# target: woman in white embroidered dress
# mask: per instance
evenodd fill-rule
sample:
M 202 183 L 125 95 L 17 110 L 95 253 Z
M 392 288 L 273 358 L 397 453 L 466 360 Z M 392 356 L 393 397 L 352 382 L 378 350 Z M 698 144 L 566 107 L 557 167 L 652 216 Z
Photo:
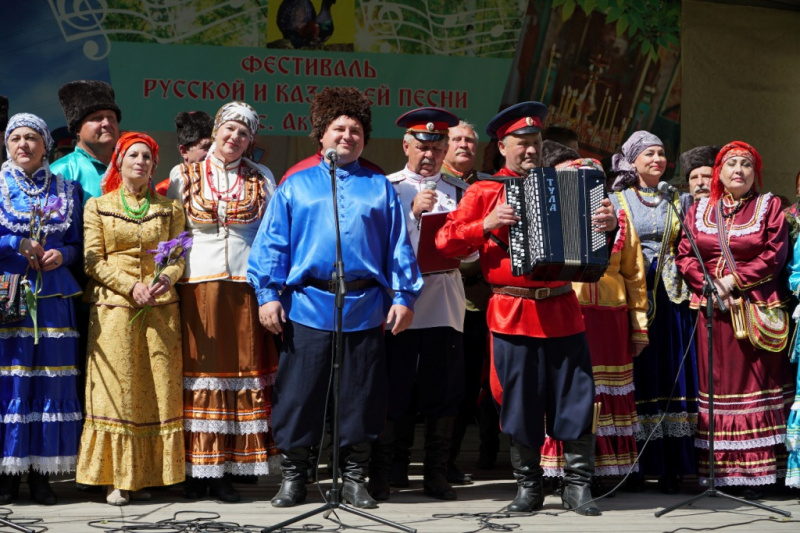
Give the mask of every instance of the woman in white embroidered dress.
M 259 116 L 251 106 L 242 102 L 231 102 L 222 106 L 216 115 L 212 137 L 214 141 L 204 162 L 175 166 L 171 173 L 168 196 L 180 200 L 184 205 L 187 227 L 195 241 L 187 256 L 184 277 L 179 285 L 183 333 L 184 383 L 184 420 L 186 435 L 186 484 L 183 495 L 190 499 L 202 498 L 208 490 L 221 501 L 236 502 L 241 498 L 230 482 L 232 475 L 248 476 L 268 474 L 269 457 L 277 454 L 269 430 L 271 387 L 277 367 L 277 352 L 272 338 L 260 324 L 255 293 L 246 280 L 247 259 L 264 212 L 275 188 L 273 175 L 268 168 L 251 161 L 253 145 L 260 126 Z
M 785 266 L 788 250 L 788 229 L 779 198 L 769 193 L 759 194 L 754 182 L 761 184 L 761 158 L 757 151 L 746 143 L 735 141 L 723 147 L 717 156 L 713 172 L 710 198 L 703 198 L 689 210 L 685 222 L 696 241 L 704 262 L 720 295 L 731 309 L 734 298 L 748 298 L 751 304 L 774 310 L 784 307 L 788 294 L 780 276 Z M 774 353 L 775 347 L 757 346 L 748 339 L 735 339 L 730 313 L 715 309 L 713 317 L 714 413 L 715 477 L 717 486 L 738 485 L 748 487 L 742 494 L 747 498 L 758 498 L 764 493 L 756 487 L 775 483 L 778 473 L 785 468 L 777 456 L 782 451 L 786 430 L 787 404 L 794 396 L 793 381 L 785 351 Z M 709 443 L 707 335 L 698 334 L 698 362 L 700 399 L 696 446 L 705 452 L 700 459 L 700 476 L 708 476 L 709 468 L 708 453 Z M 691 307 L 704 309 L 702 269 L 688 242 L 684 240 L 679 245 L 677 265 L 693 290 Z M 706 332 L 706 317 L 701 310 L 698 332 Z
M 5 134 L 5 144 L 10 159 L 4 162 L 0 171 L 0 263 L 3 276 L 22 275 L 38 293 L 35 319 L 32 312 L 22 321 L 0 323 L 0 505 L 17 498 L 21 475 L 27 472 L 32 500 L 50 506 L 58 501 L 49 485 L 48 474 L 75 472 L 82 417 L 76 384 L 78 344 L 73 298 L 81 293 L 80 287 L 67 267 L 82 260 L 82 211 L 78 187 L 51 172 L 46 158 L 54 143 L 45 122 L 35 115 L 20 113 L 10 118 Z

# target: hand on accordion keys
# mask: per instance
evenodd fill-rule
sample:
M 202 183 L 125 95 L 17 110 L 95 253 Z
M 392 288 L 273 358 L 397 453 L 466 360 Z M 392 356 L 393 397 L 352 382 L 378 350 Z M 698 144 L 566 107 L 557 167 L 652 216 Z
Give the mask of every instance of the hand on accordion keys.
M 597 232 L 606 232 L 615 230 L 617 226 L 617 217 L 609 199 L 606 198 L 602 200 L 602 207 L 598 208 L 592 218 L 593 229 Z
M 520 220 L 520 217 L 516 215 L 513 207 L 504 203 L 499 203 L 490 214 L 485 217 L 483 224 L 484 233 L 487 233 L 504 226 L 509 226 L 514 224 Z

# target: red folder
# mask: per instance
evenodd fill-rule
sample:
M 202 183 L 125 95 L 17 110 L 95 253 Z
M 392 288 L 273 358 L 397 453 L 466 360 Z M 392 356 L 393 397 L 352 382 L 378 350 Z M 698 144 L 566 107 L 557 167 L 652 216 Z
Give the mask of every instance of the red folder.
M 460 260 L 444 256 L 435 246 L 435 242 L 436 234 L 446 221 L 447 212 L 437 212 L 433 213 L 423 213 L 421 218 L 420 235 L 417 251 L 417 261 L 422 273 L 425 274 L 448 271 L 458 269 L 460 265 Z

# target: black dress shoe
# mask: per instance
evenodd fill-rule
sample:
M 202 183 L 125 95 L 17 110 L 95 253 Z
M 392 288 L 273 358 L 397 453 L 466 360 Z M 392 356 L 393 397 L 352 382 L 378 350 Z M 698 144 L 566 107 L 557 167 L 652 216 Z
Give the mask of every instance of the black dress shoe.
M 57 497 L 50 486 L 49 481 L 49 475 L 40 473 L 34 470 L 31 470 L 28 475 L 28 482 L 30 489 L 30 495 L 32 500 L 42 505 L 53 505 L 57 504 Z
M 185 483 L 183 489 L 183 494 L 184 498 L 192 500 L 197 500 L 205 497 L 208 491 L 208 480 L 204 478 L 186 477 Z
M 227 476 L 222 478 L 216 478 L 209 481 L 209 491 L 212 496 L 216 497 L 219 501 L 227 503 L 235 503 L 241 500 L 239 493 L 235 490 L 230 481 L 230 480 Z
M 448 482 L 453 484 L 468 485 L 474 483 L 470 474 L 466 474 L 462 473 L 455 463 L 448 462 L 446 466 L 446 478 Z

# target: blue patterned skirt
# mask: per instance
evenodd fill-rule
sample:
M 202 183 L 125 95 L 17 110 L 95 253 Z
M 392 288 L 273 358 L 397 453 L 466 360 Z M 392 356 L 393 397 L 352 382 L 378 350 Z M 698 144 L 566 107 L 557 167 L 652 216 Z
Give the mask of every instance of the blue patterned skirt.
M 697 472 L 694 438 L 697 425 L 698 391 L 696 343 L 692 333 L 695 323 L 694 313 L 689 309 L 688 302 L 674 304 L 669 299 L 661 279 L 655 280 L 656 266 L 654 261 L 647 274 L 648 296 L 652 304 L 654 286 L 656 309 L 655 318 L 648 330 L 649 344 L 634 361 L 634 378 L 636 409 L 638 414 L 639 430 L 636 435 L 637 447 L 641 451 L 648 436 L 653 433 L 641 457 L 640 472 L 646 475 L 674 475 L 693 474 Z M 658 425 L 663 415 L 665 420 Z
M 82 421 L 82 416 L 76 383 L 78 372 L 76 365 L 78 350 L 78 338 L 73 298 L 50 297 L 38 299 L 39 343 L 34 345 L 33 324 L 30 315 L 22 322 L 0 325 L 0 447 L 2 454 L 0 461 L 0 474 L 22 474 L 30 468 L 45 474 L 67 473 L 75 471 Z

